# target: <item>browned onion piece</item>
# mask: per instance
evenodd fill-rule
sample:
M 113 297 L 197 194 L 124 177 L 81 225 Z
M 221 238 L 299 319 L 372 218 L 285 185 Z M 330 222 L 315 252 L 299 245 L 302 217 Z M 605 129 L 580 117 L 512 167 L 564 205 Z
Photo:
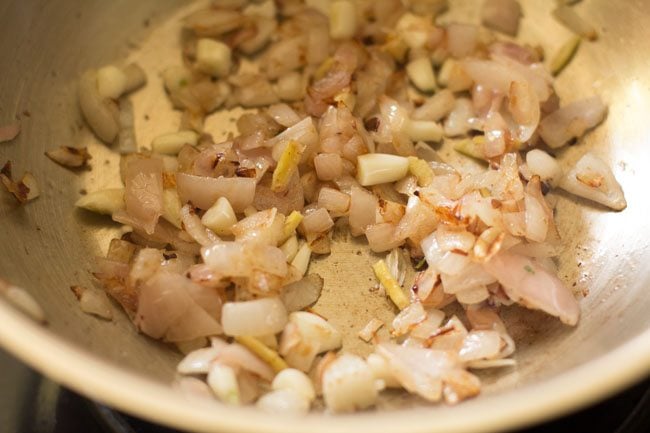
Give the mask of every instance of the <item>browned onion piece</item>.
M 573 325 L 577 323 L 580 313 L 580 307 L 570 290 L 554 275 L 540 265 L 537 261 L 523 256 L 501 252 L 484 265 L 486 271 L 498 279 L 510 298 L 530 308 L 536 308 L 558 317 L 566 324 Z
M 581 137 L 585 132 L 601 123 L 606 115 L 607 109 L 599 96 L 577 101 L 576 101 L 560 108 L 547 116 L 540 122 L 539 129 L 539 134 L 546 144 L 552 148 L 556 148 L 564 146 L 573 139 Z
M 316 274 L 309 274 L 300 280 L 285 286 L 282 291 L 281 298 L 288 312 L 299 311 L 315 303 L 319 298 L 323 287 L 324 281 L 320 275 Z
M 55 162 L 65 167 L 72 168 L 76 168 L 84 166 L 91 158 L 91 156 L 88 152 L 86 147 L 81 148 L 77 148 L 66 146 L 62 146 L 52 151 L 45 152 L 45 155 Z

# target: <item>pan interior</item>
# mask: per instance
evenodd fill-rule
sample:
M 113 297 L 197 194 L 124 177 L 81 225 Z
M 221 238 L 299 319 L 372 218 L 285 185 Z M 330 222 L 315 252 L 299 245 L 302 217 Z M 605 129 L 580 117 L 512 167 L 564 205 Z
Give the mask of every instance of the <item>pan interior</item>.
M 55 5 L 45 1 L 19 2 L 0 6 L 0 21 L 13 37 L 0 39 L 0 88 L 0 125 L 19 115 L 24 130 L 15 142 L 0 146 L 2 161 L 12 159 L 16 172 L 31 171 L 41 184 L 42 197 L 21 208 L 6 194 L 0 195 L 0 239 L 5 253 L 0 263 L 1 277 L 28 289 L 45 309 L 51 331 L 121 366 L 169 384 L 179 355 L 167 346 L 141 336 L 116 306 L 114 321 L 102 321 L 81 313 L 69 285 L 94 285 L 90 272 L 93 256 L 106 254 L 109 240 L 119 235 L 120 227 L 106 218 L 73 208 L 81 192 L 119 186 L 119 157 L 97 141 L 83 124 L 76 106 L 75 81 L 84 69 L 129 59 L 136 61 L 148 72 L 148 86 L 133 95 L 138 144 L 146 147 L 155 136 L 178 129 L 180 118 L 165 96 L 159 73 L 167 67 L 180 64 L 179 19 L 197 5 L 177 0 L 100 2 L 77 0 Z M 563 103 L 599 93 L 610 108 L 607 120 L 577 144 L 557 153 L 565 169 L 589 149 L 610 163 L 626 194 L 629 207 L 621 213 L 613 213 L 592 204 L 561 194 L 555 218 L 567 245 L 559 260 L 561 277 L 581 297 L 582 317 L 578 326 L 572 329 L 541 313 L 516 307 L 505 309 L 504 319 L 517 344 L 517 368 L 482 373 L 485 395 L 544 380 L 600 356 L 650 328 L 650 297 L 645 295 L 650 276 L 650 270 L 642 265 L 649 260 L 647 216 L 650 210 L 644 191 L 650 180 L 646 119 L 650 106 L 649 60 L 639 53 L 650 52 L 650 39 L 639 22 L 650 13 L 650 3 L 629 3 L 625 9 L 604 0 L 594 0 L 580 6 L 581 13 L 600 30 L 600 41 L 583 44 L 573 62 L 558 79 L 556 87 Z M 330 256 L 317 259 L 310 269 L 325 277 L 325 289 L 315 309 L 344 333 L 344 348 L 365 355 L 372 349 L 355 336 L 373 316 L 389 323 L 394 313 L 388 301 L 373 289 L 375 282 L 370 266 L 376 258 L 362 241 L 337 232 Z M 524 14 L 520 39 L 553 53 L 570 34 L 550 17 L 550 2 L 522 2 Z M 42 152 L 62 145 L 88 146 L 93 157 L 90 171 L 72 172 L 50 162 Z M 206 130 L 218 140 L 234 130 L 232 121 L 240 112 L 219 112 L 207 119 Z M 478 22 L 477 13 L 468 2 L 453 2 L 447 21 Z M 380 406 L 390 408 L 423 404 L 419 400 L 389 393 Z M 440 155 L 455 163 L 464 163 L 444 144 Z

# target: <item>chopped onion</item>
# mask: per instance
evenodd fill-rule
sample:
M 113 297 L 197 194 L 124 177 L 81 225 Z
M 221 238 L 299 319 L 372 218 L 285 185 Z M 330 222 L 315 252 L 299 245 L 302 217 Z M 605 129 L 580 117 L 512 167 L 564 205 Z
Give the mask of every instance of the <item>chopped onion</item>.
M 445 351 L 403 346 L 387 343 L 380 343 L 376 349 L 378 354 L 382 356 L 388 363 L 390 371 L 401 385 L 410 392 L 415 393 L 430 401 L 439 401 L 442 397 L 442 376 L 456 367 L 454 356 Z
M 373 338 L 377 332 L 384 324 L 384 323 L 376 318 L 372 318 L 364 327 L 358 334 L 359 338 L 366 342 L 370 342 Z
M 364 233 L 368 226 L 375 223 L 376 221 L 377 198 L 366 190 L 362 188 L 352 187 L 351 190 L 351 197 L 349 218 L 350 232 L 353 236 L 358 236 Z M 408 168 L 408 160 L 406 160 L 407 164 L 407 170 Z
M 573 325 L 577 323 L 580 311 L 579 305 L 571 292 L 557 277 L 546 270 L 535 261 L 526 257 L 504 252 L 500 252 L 484 265 L 485 270 L 497 278 L 510 298 L 518 302 L 522 301 L 528 308 L 537 308 L 558 317 L 566 324 Z
M 526 165 L 533 175 L 539 176 L 542 181 L 547 182 L 551 185 L 554 186 L 558 184 L 562 176 L 562 170 L 559 164 L 552 156 L 540 149 L 533 149 L 526 154 Z
M 481 19 L 483 24 L 488 27 L 515 37 L 518 31 L 520 17 L 522 16 L 521 7 L 517 0 L 486 0 L 483 4 L 481 12 Z
M 177 173 L 176 178 L 178 192 L 182 202 L 186 203 L 190 201 L 193 205 L 203 209 L 208 209 L 214 205 L 219 197 L 224 197 L 228 199 L 235 212 L 241 212 L 248 206 L 253 203 L 256 183 L 254 178 L 227 178 L 223 177 L 215 178 L 196 176 L 184 173 Z
M 422 57 L 408 63 L 406 66 L 406 71 L 409 78 L 414 85 L 420 90 L 424 92 L 433 91 L 436 87 L 436 82 L 430 58 Z
M 547 116 L 540 122 L 539 129 L 540 136 L 549 147 L 554 148 L 562 147 L 575 138 L 580 138 L 587 131 L 602 122 L 606 114 L 607 108 L 599 97 L 593 97 L 569 104 L 555 111 Z
M 287 322 L 287 311 L 282 301 L 278 298 L 272 297 L 249 301 L 239 302 L 228 302 L 223 305 L 222 314 L 222 326 L 226 335 L 237 336 L 258 336 L 280 332 L 285 326 Z
M 124 208 L 124 188 L 116 188 L 114 189 L 107 189 L 89 193 L 79 198 L 75 204 L 75 206 L 98 213 L 110 215 Z
M 196 214 L 193 208 L 189 205 L 185 205 L 181 210 L 182 225 L 186 232 L 198 243 L 203 246 L 208 246 L 220 240 L 210 229 L 205 227 L 200 219 Z
M 462 347 L 459 351 L 459 357 L 462 362 L 469 362 L 484 359 L 489 359 L 497 357 L 500 351 L 501 345 L 501 337 L 497 331 L 485 330 L 479 331 L 472 331 L 464 338 Z
M 314 157 L 314 165 L 318 179 L 325 181 L 331 181 L 340 178 L 343 172 L 343 167 L 341 157 L 339 154 L 333 153 L 321 153 Z
M 472 54 L 476 47 L 478 36 L 478 29 L 475 25 L 467 24 L 459 24 L 455 23 L 449 25 L 447 28 L 447 46 L 451 55 L 456 58 L 462 58 Z M 491 0 L 487 0 L 487 4 Z M 484 2 L 484 9 L 486 7 Z
M 561 188 L 573 194 L 589 199 L 619 211 L 627 208 L 627 203 L 624 197 L 622 189 L 620 185 L 615 178 L 611 170 L 602 160 L 591 153 L 586 153 L 576 164 L 574 168 L 563 178 L 560 184 Z
M 268 115 L 279 124 L 285 127 L 290 127 L 298 123 L 301 119 L 295 111 L 289 106 L 286 104 L 282 103 L 271 105 L 267 110 Z
M 328 366 L 323 374 L 322 381 L 323 395 L 327 408 L 334 412 L 348 412 L 357 409 L 363 409 L 371 406 L 375 404 L 377 397 L 377 392 L 374 382 L 374 376 L 365 362 L 360 357 L 349 354 L 342 354 Z
M 281 295 L 281 299 L 285 306 L 288 312 L 298 311 L 314 304 L 319 298 L 323 287 L 324 279 L 317 274 L 309 274 L 300 280 L 293 283 L 289 284 L 284 287 Z
M 320 316 L 307 312 L 297 311 L 289 314 L 289 323 L 284 330 L 282 336 L 280 344 L 280 352 L 284 357 L 288 364 L 293 367 L 305 372 L 309 370 L 317 354 L 330 350 L 340 348 L 342 339 L 341 334 L 329 323 Z
M 420 302 L 413 302 L 401 311 L 395 318 L 392 323 L 392 334 L 395 336 L 400 336 L 409 332 L 426 319 L 427 315 Z
M 182 374 L 206 374 L 210 371 L 210 367 L 216 359 L 224 347 L 207 347 L 198 349 L 187 354 L 177 366 L 177 371 Z
M 227 404 L 237 405 L 241 403 L 239 386 L 237 380 L 235 370 L 231 367 L 221 363 L 217 362 L 212 364 L 207 376 L 207 382 L 211 389 L 219 400 Z
M 333 216 L 340 216 L 345 214 L 348 212 L 350 205 L 350 197 L 349 195 L 332 188 L 325 187 L 320 190 L 318 198 L 318 206 L 332 213 Z M 308 215 L 305 219 L 309 217 Z
M 154 158 L 135 158 L 127 161 L 125 172 L 125 190 L 124 195 L 125 211 L 132 222 L 140 227 L 148 234 L 152 234 L 163 210 L 163 202 L 162 195 L 163 191 L 162 178 L 162 160 Z
M 111 304 L 105 294 L 94 290 L 90 290 L 80 286 L 71 286 L 71 289 L 79 301 L 81 310 L 87 314 L 91 314 L 104 319 L 111 320 L 113 317 Z
M 306 398 L 299 393 L 290 389 L 282 389 L 272 391 L 264 395 L 256 402 L 256 406 L 261 410 L 275 414 L 289 414 L 293 415 L 300 414 L 305 414 L 309 411 L 310 403 Z
M 299 370 L 290 368 L 286 368 L 277 374 L 272 383 L 272 389 L 276 391 L 281 390 L 290 390 L 299 394 L 310 402 L 314 401 L 316 397 L 316 394 L 312 383 L 308 376 Z

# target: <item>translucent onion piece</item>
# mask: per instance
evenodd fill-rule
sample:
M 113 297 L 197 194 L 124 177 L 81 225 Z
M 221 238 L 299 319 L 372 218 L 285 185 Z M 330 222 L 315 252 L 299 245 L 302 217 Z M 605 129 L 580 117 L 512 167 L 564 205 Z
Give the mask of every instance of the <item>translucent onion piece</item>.
M 620 185 L 605 162 L 591 153 L 587 153 L 579 160 L 575 166 L 563 179 L 560 184 L 563 189 L 569 192 L 607 206 L 618 211 L 625 209 L 627 205 L 622 189 Z

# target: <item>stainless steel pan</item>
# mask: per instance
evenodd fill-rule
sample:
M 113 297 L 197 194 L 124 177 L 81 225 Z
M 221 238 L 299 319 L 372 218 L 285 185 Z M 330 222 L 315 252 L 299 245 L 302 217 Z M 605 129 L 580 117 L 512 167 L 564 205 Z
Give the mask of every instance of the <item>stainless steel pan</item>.
M 610 107 L 606 122 L 577 145 L 562 152 L 560 159 L 566 167 L 589 148 L 610 162 L 625 191 L 629 207 L 621 213 L 610 213 L 599 207 L 562 197 L 556 214 L 568 246 L 560 261 L 563 279 L 588 295 L 581 301 L 583 316 L 577 328 L 568 328 L 541 314 L 514 308 L 505 317 L 518 344 L 518 367 L 484 376 L 485 389 L 481 397 L 455 407 L 431 407 L 417 400 L 390 394 L 376 411 L 344 416 L 313 415 L 298 419 L 265 415 L 249 409 L 204 406 L 184 399 L 169 386 L 179 354 L 140 335 L 117 308 L 114 322 L 105 322 L 83 314 L 68 287 L 72 284 L 92 285 L 89 273 L 93 256 L 106 252 L 107 243 L 119 228 L 106 219 L 73 209 L 82 188 L 90 190 L 117 185 L 118 157 L 92 137 L 83 125 L 76 106 L 75 82 L 84 69 L 133 58 L 149 71 L 149 86 L 134 96 L 139 143 L 177 126 L 179 120 L 164 97 L 159 77 L 153 72 L 179 62 L 177 20 L 189 6 L 183 0 L 121 0 L 13 1 L 0 1 L 0 124 L 20 116 L 24 130 L 15 142 L 0 144 L 1 160 L 12 159 L 16 171 L 31 170 L 40 182 L 43 196 L 21 208 L 8 194 L 0 194 L 0 276 L 29 290 L 44 308 L 49 322 L 44 328 L 0 301 L 0 344 L 32 366 L 77 391 L 144 418 L 189 430 L 210 431 L 302 432 L 341 431 L 483 431 L 509 428 L 553 417 L 600 399 L 650 372 L 650 248 L 650 200 L 646 199 L 650 180 L 650 31 L 645 24 L 650 17 L 650 2 L 586 0 L 577 8 L 601 33 L 600 41 L 585 44 L 558 81 L 557 89 L 564 102 L 599 93 Z M 313 265 L 326 279 L 324 294 L 317 308 L 342 329 L 359 329 L 371 316 L 390 317 L 387 301 L 369 294 L 370 258 L 361 243 L 342 241 L 335 243 L 333 255 Z M 550 17 L 552 2 L 522 1 L 525 13 L 521 38 L 552 51 L 570 34 Z M 43 157 L 44 150 L 70 144 L 91 146 L 92 171 L 70 172 Z M 473 1 L 455 9 L 450 18 L 477 22 Z M 216 115 L 207 124 L 217 137 L 228 132 L 228 115 Z M 344 343 L 349 349 L 363 353 L 366 349 L 350 331 Z

